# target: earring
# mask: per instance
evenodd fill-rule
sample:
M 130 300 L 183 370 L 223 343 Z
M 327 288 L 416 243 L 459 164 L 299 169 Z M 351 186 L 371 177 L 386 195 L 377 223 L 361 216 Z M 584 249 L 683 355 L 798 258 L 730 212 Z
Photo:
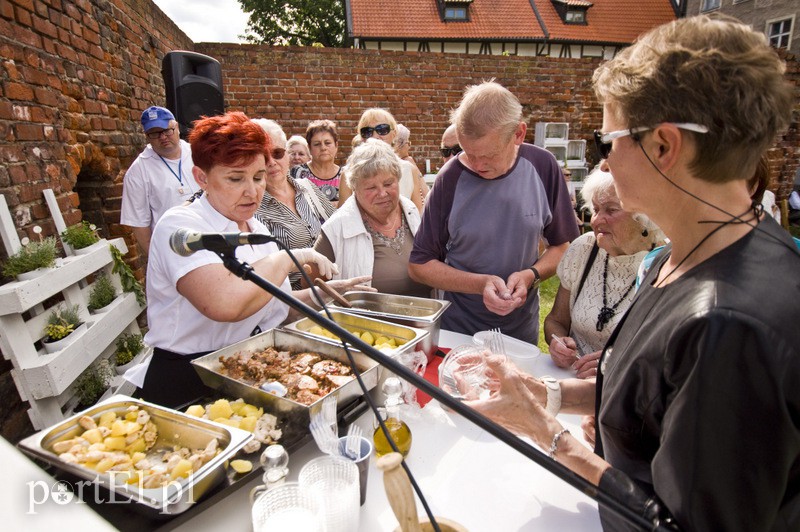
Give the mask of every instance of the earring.
M 641 233 L 641 234 L 643 237 L 647 237 L 649 234 L 649 232 L 645 227 Z

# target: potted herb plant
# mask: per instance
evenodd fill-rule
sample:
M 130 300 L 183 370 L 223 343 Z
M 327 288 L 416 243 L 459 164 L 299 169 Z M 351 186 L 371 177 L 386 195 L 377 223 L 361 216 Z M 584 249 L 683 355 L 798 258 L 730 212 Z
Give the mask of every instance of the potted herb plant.
M 96 228 L 93 224 L 84 221 L 69 227 L 61 233 L 62 240 L 72 248 L 76 254 L 85 254 L 97 248 L 94 245 L 99 243 L 101 240 L 97 233 Z
M 53 309 L 48 317 L 48 322 L 44 329 L 44 335 L 42 342 L 47 353 L 54 353 L 64 348 L 72 341 L 68 337 L 79 331 L 85 329 L 86 325 L 80 320 L 78 304 L 70 307 L 66 307 L 62 305 L 59 305 Z
M 15 253 L 9 257 L 3 266 L 3 275 L 10 278 L 15 278 L 19 280 L 28 280 L 42 275 L 55 268 L 57 253 L 57 243 L 55 237 L 49 237 L 36 241 L 29 241 L 26 237 L 22 241 L 23 246 Z
M 109 305 L 113 302 L 117 295 L 116 289 L 108 276 L 104 275 L 100 275 L 92 285 L 90 290 L 87 304 L 87 308 L 94 313 L 99 313 L 107 311 Z
M 116 373 L 122 375 L 130 368 L 138 363 L 137 357 L 145 348 L 142 335 L 133 333 L 127 333 L 120 336 L 116 341 L 116 349 L 114 357 L 114 361 L 116 365 Z
M 106 359 L 97 362 L 88 367 L 75 381 L 73 385 L 73 391 L 79 400 L 77 410 L 82 410 L 95 404 L 103 395 L 109 386 L 114 373 Z

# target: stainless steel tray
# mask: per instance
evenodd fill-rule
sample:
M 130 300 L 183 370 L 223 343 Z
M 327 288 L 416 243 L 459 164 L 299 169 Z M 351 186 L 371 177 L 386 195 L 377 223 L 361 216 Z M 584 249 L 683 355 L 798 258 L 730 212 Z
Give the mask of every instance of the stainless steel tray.
M 226 477 L 225 462 L 240 450 L 253 436 L 249 432 L 187 415 L 174 410 L 122 395 L 116 395 L 49 428 L 43 430 L 19 442 L 18 447 L 32 456 L 48 462 L 58 469 L 97 484 L 122 497 L 136 502 L 135 509 L 153 517 L 163 517 L 183 512 Z M 77 424 L 80 417 L 87 415 L 97 419 L 101 414 L 112 411 L 124 415 L 128 406 L 138 406 L 149 413 L 151 419 L 158 429 L 158 438 L 153 449 L 171 449 L 175 445 L 193 448 L 204 448 L 214 438 L 218 439 L 220 452 L 191 476 L 178 483 L 172 483 L 162 488 L 141 489 L 135 484 L 131 485 L 113 482 L 109 474 L 96 472 L 79 465 L 65 462 L 53 451 L 53 445 L 60 441 L 76 437 L 85 430 Z
M 398 344 L 397 348 L 385 352 L 391 356 L 420 349 L 418 345 L 430 334 L 424 330 L 343 311 L 331 311 L 331 316 L 337 324 L 348 330 L 369 331 L 374 337 L 383 336 L 395 339 Z M 309 332 L 317 324 L 309 318 L 305 318 L 284 326 L 286 330 L 295 331 L 309 338 L 331 344 L 340 346 L 341 342 L 337 339 L 330 338 Z
M 438 347 L 438 342 L 442 315 L 449 306 L 451 302 L 442 300 L 373 292 L 359 291 L 350 291 L 342 296 L 352 304 L 351 308 L 342 307 L 335 302 L 331 303 L 343 312 L 361 315 L 428 331 L 429 335 L 421 341 L 421 347 L 430 362 Z
M 343 348 L 315 337 L 301 334 L 295 331 L 272 329 L 192 361 L 197 372 L 206 385 L 232 397 L 241 397 L 247 402 L 259 406 L 289 423 L 307 427 L 310 420 L 310 414 L 321 409 L 322 398 L 308 406 L 284 397 L 280 397 L 264 391 L 257 387 L 235 379 L 223 373 L 219 357 L 227 357 L 243 351 L 258 351 L 272 346 L 280 350 L 317 352 L 348 365 L 348 360 Z M 367 389 L 373 388 L 377 382 L 377 364 L 361 352 L 350 350 Z M 343 405 L 352 401 L 363 394 L 357 380 L 352 380 L 330 393 L 336 395 L 338 404 Z

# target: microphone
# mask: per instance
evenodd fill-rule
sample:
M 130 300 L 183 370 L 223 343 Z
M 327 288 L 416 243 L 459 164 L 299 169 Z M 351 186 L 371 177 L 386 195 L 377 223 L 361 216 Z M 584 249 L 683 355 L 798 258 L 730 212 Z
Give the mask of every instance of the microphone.
M 264 244 L 277 241 L 273 236 L 265 234 L 244 232 L 214 233 L 202 233 L 184 229 L 178 229 L 170 236 L 170 247 L 177 254 L 181 256 L 189 256 L 197 251 L 204 250 L 220 253 L 242 245 L 253 245 Z

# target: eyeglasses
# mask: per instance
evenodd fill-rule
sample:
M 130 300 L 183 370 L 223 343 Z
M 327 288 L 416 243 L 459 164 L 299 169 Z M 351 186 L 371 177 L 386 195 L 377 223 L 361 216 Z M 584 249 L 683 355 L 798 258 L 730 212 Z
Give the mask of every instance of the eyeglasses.
M 451 147 L 443 147 L 439 149 L 443 157 L 455 156 L 462 151 L 461 146 L 457 144 Z
M 364 127 L 360 129 L 360 134 L 362 138 L 367 139 L 372 138 L 373 132 L 377 132 L 379 135 L 384 136 L 389 134 L 391 130 L 390 124 L 379 124 L 374 127 Z
M 640 139 L 639 133 L 653 129 L 654 127 L 642 126 L 611 132 L 604 134 L 596 130 L 594 132 L 594 140 L 596 149 L 601 159 L 607 159 L 612 149 L 612 140 L 630 135 L 637 143 Z M 709 131 L 707 126 L 691 123 L 669 123 L 681 129 L 703 134 Z
M 163 136 L 171 136 L 176 128 L 172 127 L 156 132 L 150 132 L 146 133 L 147 138 L 155 140 Z
M 279 160 L 283 158 L 286 154 L 286 149 L 276 147 L 271 150 L 270 154 L 272 159 L 277 160 Z

